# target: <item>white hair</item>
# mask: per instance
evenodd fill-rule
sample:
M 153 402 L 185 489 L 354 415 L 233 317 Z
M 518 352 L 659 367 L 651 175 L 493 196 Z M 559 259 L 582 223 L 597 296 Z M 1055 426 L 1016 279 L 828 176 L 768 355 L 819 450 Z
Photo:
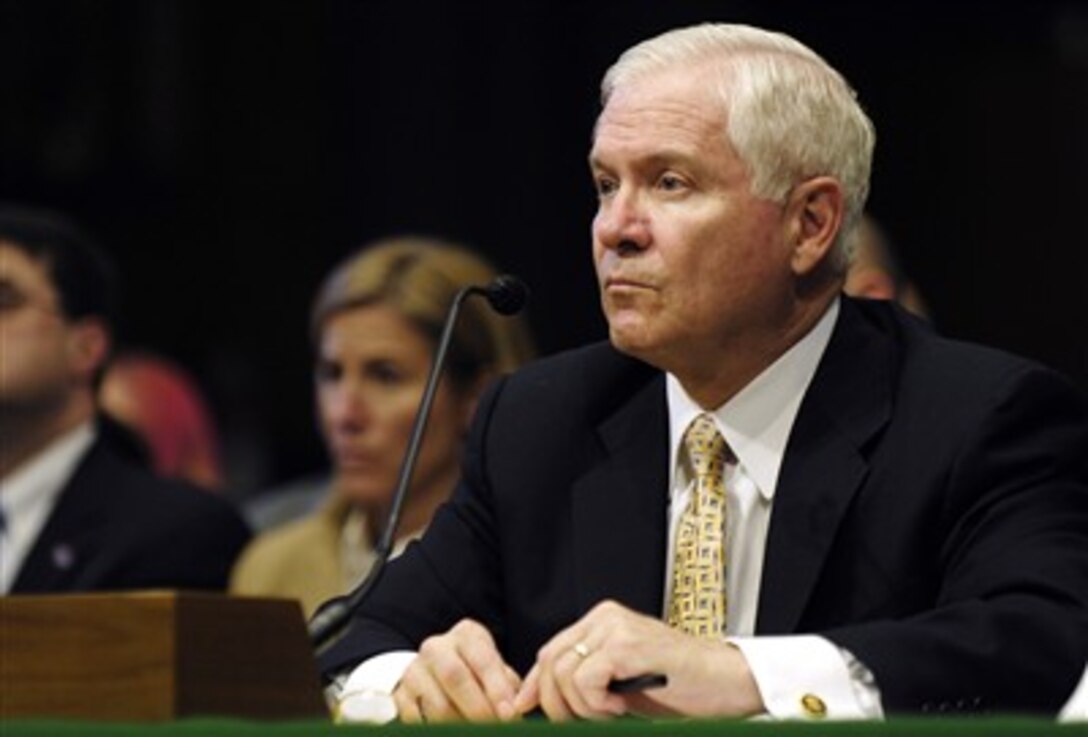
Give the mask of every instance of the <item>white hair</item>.
M 729 140 L 749 170 L 755 196 L 782 203 L 796 184 L 815 176 L 833 176 L 844 189 L 845 218 L 834 245 L 834 266 L 844 271 L 851 256 L 854 230 L 867 200 L 875 130 L 846 80 L 815 52 L 789 36 L 744 25 L 704 24 L 666 32 L 628 49 L 605 74 L 601 88 L 603 106 L 615 90 L 631 81 L 670 69 L 710 63 L 719 71 L 718 92 L 723 101 Z

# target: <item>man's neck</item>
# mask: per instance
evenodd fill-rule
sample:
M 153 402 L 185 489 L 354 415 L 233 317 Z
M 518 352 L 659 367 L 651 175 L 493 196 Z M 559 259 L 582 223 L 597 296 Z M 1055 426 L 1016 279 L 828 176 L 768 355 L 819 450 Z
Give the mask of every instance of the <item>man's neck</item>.
M 5 478 L 48 446 L 52 441 L 93 418 L 95 410 L 93 400 L 76 399 L 70 402 L 59 410 L 45 415 L 20 414 L 6 410 L 0 413 L 0 436 L 4 439 L 0 445 L 0 478 Z
M 830 306 L 836 294 L 825 300 L 809 303 L 795 313 L 794 317 L 776 330 L 767 332 L 742 346 L 731 345 L 718 352 L 709 352 L 691 365 L 670 371 L 675 375 L 689 396 L 705 409 L 713 409 L 721 406 L 739 392 L 812 330 Z

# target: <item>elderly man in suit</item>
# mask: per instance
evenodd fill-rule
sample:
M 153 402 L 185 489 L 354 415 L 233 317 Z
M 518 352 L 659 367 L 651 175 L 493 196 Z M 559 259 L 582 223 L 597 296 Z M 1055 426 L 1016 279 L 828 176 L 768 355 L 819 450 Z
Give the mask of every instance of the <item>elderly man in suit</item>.
M 551 719 L 646 715 L 878 718 L 891 713 L 1056 712 L 1088 658 L 1088 415 L 1083 397 L 1060 376 L 1006 354 L 941 338 L 892 303 L 849 299 L 841 294 L 851 235 L 867 197 L 874 131 L 845 80 L 815 53 L 789 37 L 744 26 L 706 25 L 667 33 L 628 50 L 607 74 L 589 162 L 600 202 L 593 226 L 593 250 L 611 341 L 539 361 L 500 383 L 481 401 L 467 448 L 462 483 L 422 540 L 391 566 L 342 640 L 324 656 L 328 673 L 348 673 L 340 707 L 347 718 L 398 714 L 402 720 L 505 719 L 540 708 Z
M 107 439 L 117 431 L 96 419 L 95 388 L 111 346 L 112 269 L 102 253 L 72 225 L 55 214 L 4 206 L 0 211 L 0 433 L 0 593 L 20 593 L 161 588 L 224 589 L 232 562 L 250 535 L 239 515 L 223 500 L 187 485 L 157 478 L 119 451 L 120 445 Z

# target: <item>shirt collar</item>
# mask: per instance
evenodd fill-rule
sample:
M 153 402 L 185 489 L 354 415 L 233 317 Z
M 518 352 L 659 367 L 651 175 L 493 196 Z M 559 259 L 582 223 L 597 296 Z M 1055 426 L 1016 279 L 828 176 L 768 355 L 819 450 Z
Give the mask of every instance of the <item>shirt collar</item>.
M 48 516 L 62 490 L 74 473 L 76 467 L 95 439 L 95 423 L 91 419 L 54 440 L 35 456 L 0 481 L 0 486 L 3 490 L 0 500 L 10 530 L 24 521 L 30 525 Z
M 840 307 L 837 297 L 810 331 L 727 402 L 709 412 L 746 475 L 752 479 L 765 499 L 773 498 L 787 442 L 802 399 L 828 344 Z M 678 466 L 683 435 L 691 421 L 704 410 L 689 396 L 675 376 L 666 374 L 666 388 L 670 425 L 670 456 L 673 473 Z
M 74 472 L 78 464 L 95 439 L 94 420 L 89 420 L 55 439 L 34 457 L 0 481 L 3 491 L 0 500 L 9 523 L 35 508 L 51 509 L 60 493 Z

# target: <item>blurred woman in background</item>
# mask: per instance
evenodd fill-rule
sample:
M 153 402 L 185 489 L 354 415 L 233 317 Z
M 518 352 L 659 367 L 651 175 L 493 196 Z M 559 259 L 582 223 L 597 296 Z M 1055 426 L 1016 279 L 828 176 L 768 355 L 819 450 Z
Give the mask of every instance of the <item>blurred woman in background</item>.
M 464 248 L 429 239 L 402 238 L 379 242 L 356 253 L 330 273 L 317 295 L 311 314 L 311 336 L 315 355 L 314 384 L 319 425 L 333 465 L 330 495 L 316 513 L 262 533 L 242 554 L 232 576 L 231 590 L 236 593 L 298 597 L 308 617 L 326 599 L 345 592 L 362 579 L 375 561 L 374 547 L 384 525 L 401 463 L 447 311 L 456 293 L 464 286 L 488 284 L 497 274 L 483 259 Z M 533 355 L 532 341 L 524 318 L 499 316 L 480 298 L 464 302 L 402 514 L 394 554 L 423 531 L 438 506 L 448 497 L 458 478 L 462 441 L 480 394 L 492 377 L 512 370 Z

